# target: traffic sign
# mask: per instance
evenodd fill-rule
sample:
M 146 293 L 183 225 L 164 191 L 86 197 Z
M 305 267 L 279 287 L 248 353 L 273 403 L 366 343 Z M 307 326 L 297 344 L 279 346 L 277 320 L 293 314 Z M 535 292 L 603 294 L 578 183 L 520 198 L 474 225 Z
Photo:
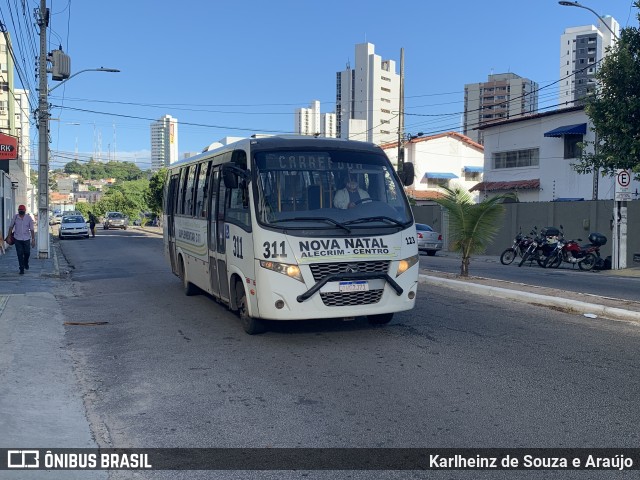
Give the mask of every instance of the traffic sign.
M 615 180 L 615 201 L 628 201 L 632 200 L 631 182 L 633 175 L 630 169 L 618 169 L 616 173 Z

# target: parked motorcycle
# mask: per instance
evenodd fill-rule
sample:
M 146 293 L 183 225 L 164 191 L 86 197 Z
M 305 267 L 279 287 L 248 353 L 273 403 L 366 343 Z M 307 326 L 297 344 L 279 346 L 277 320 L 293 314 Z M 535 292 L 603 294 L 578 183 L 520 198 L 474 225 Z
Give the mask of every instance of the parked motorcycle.
M 563 240 L 559 241 L 556 247 L 545 260 L 544 267 L 557 268 L 564 262 L 569 263 L 573 265 L 577 264 L 581 270 L 590 271 L 601 262 L 600 253 L 600 247 L 606 244 L 607 237 L 597 232 L 591 232 L 588 238 L 590 244 L 582 245 L 579 244 L 583 239 L 574 239 L 567 241 Z
M 549 227 L 543 228 L 539 235 L 535 226 L 531 233 L 534 237 L 532 241 L 526 249 L 518 266 L 521 267 L 528 259 L 531 263 L 535 260 L 539 266 L 543 267 L 548 256 L 555 248 L 558 241 L 562 233 L 556 227 Z
M 500 257 L 500 262 L 504 265 L 508 265 L 512 263 L 518 256 L 522 257 L 532 241 L 533 241 L 533 237 L 529 235 L 523 235 L 521 231 L 516 236 L 513 241 L 512 247 L 505 249 L 502 253 Z

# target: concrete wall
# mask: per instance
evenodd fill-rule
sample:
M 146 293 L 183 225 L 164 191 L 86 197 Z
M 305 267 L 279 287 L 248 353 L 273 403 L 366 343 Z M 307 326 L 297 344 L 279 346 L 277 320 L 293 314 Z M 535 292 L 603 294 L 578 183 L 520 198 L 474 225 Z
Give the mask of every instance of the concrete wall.
M 523 233 L 528 233 L 536 225 L 539 230 L 544 227 L 563 225 L 566 238 L 581 238 L 586 243 L 590 232 L 599 232 L 607 237 L 607 244 L 600 249 L 601 257 L 612 255 L 612 225 L 614 200 L 599 200 L 597 201 L 517 203 L 505 204 L 505 213 L 502 219 L 499 230 L 493 242 L 486 251 L 486 255 L 499 255 L 506 248 L 511 246 L 513 238 L 521 229 Z M 430 205 L 426 206 L 413 206 L 415 222 L 428 224 L 442 234 L 446 250 L 448 243 L 448 221 L 446 213 L 439 205 Z M 634 253 L 640 253 L 640 223 L 634 220 L 640 217 L 640 201 L 627 202 L 627 267 L 635 266 L 633 259 Z

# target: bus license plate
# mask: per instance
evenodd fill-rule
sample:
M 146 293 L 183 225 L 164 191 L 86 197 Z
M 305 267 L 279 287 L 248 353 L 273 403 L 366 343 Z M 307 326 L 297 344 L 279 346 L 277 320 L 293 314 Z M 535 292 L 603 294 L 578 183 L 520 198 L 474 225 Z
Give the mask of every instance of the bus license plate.
M 367 291 L 369 290 L 368 281 L 343 281 L 339 283 L 339 292 L 348 292 Z

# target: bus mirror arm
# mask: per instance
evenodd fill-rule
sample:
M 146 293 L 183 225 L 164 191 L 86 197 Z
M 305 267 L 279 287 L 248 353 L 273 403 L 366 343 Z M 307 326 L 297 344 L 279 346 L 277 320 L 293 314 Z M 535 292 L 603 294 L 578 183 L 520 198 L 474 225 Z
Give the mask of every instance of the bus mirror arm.
M 318 282 L 306 292 L 300 295 L 296 298 L 299 303 L 306 301 L 319 291 L 326 283 L 337 281 L 359 280 L 382 279 L 387 281 L 397 294 L 398 296 L 402 295 L 403 291 L 402 287 L 386 273 L 378 272 L 359 272 L 355 273 L 339 273 L 328 275 Z
M 223 165 L 222 171 L 223 181 L 226 188 L 238 188 L 238 177 L 242 177 L 248 184 L 251 177 L 249 171 L 230 164 Z

